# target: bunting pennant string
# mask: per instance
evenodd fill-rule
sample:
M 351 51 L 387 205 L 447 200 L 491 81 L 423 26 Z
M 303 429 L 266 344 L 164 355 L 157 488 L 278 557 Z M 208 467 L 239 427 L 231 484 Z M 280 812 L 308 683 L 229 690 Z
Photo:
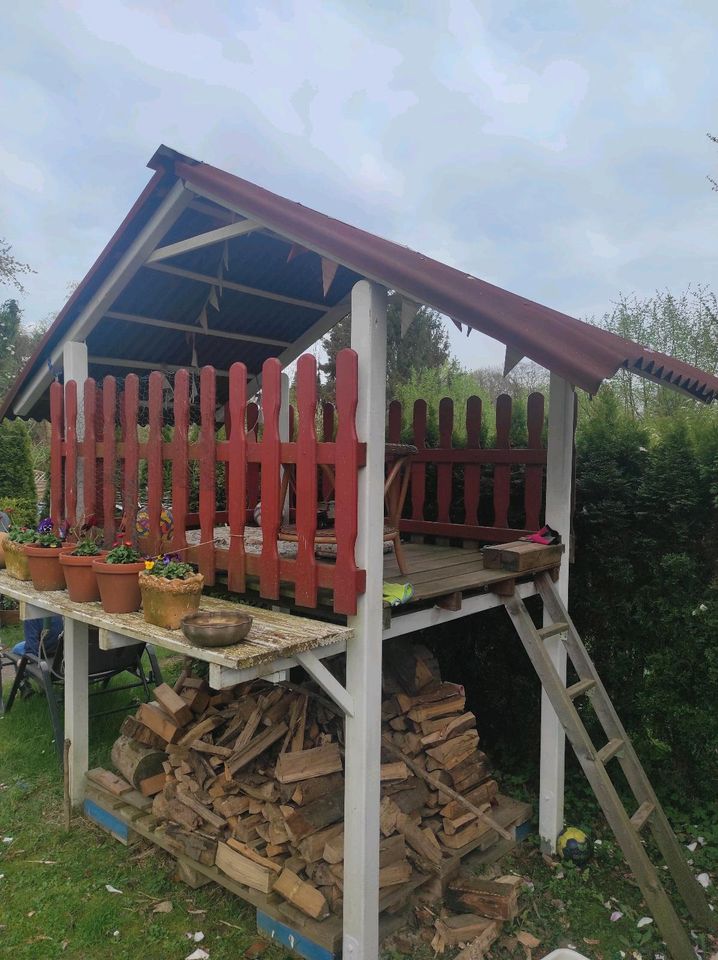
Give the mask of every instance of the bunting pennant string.
M 323 288 L 324 297 L 326 298 L 337 271 L 339 264 L 324 257 L 321 257 Z

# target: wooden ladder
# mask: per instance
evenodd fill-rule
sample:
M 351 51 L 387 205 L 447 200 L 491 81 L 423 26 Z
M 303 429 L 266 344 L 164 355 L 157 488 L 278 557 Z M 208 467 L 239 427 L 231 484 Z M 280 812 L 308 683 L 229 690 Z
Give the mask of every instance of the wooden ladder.
M 641 829 L 648 826 L 681 896 L 694 919 L 704 927 L 714 928 L 716 919 L 710 909 L 703 890 L 696 881 L 657 797 L 583 643 L 558 593 L 549 573 L 539 573 L 535 581 L 546 611 L 553 622 L 548 627 L 537 628 L 518 593 L 505 599 L 505 606 L 546 692 L 641 890 L 650 911 L 674 960 L 696 960 L 693 947 L 640 837 Z M 545 638 L 561 636 L 579 679 L 572 686 L 565 686 L 545 646 Z M 608 740 L 599 750 L 594 746 L 573 702 L 582 695 L 588 695 Z M 606 768 L 612 758 L 617 758 L 636 800 L 637 808 L 631 816 L 626 810 Z

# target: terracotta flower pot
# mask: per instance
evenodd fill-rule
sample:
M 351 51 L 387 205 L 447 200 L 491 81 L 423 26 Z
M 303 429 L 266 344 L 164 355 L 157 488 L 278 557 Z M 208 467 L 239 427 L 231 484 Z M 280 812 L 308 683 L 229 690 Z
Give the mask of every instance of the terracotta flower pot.
M 193 574 L 184 579 L 169 580 L 144 571 L 139 574 L 139 579 L 145 620 L 149 623 L 172 630 L 179 630 L 183 617 L 198 610 L 204 581 L 203 574 Z
M 93 562 L 105 558 L 107 550 L 93 556 L 73 556 L 71 551 L 76 548 L 72 546 L 63 549 L 60 558 L 60 563 L 63 569 L 69 597 L 73 602 L 82 603 L 98 601 L 100 596 L 96 573 L 93 567 Z
M 7 539 L 8 535 L 7 531 L 2 531 L 0 534 L 0 569 L 5 568 L 4 544 Z
M 64 590 L 66 586 L 63 570 L 59 562 L 62 547 L 43 547 L 32 544 L 24 544 L 24 551 L 27 556 L 30 574 L 34 588 L 39 591 L 49 591 Z
M 31 577 L 28 562 L 28 558 L 24 551 L 24 545 L 6 539 L 4 544 L 4 548 L 6 567 L 8 574 L 14 578 L 21 581 L 30 581 Z
M 144 561 L 124 564 L 108 564 L 102 560 L 94 559 L 92 567 L 96 575 L 102 605 L 104 610 L 109 613 L 130 613 L 139 610 L 141 602 L 141 596 L 138 578 L 139 571 L 144 571 Z

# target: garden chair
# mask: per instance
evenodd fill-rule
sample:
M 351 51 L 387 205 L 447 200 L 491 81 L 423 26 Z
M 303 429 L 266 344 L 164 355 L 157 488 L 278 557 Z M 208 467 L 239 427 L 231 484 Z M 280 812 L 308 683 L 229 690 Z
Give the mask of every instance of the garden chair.
M 88 681 L 91 687 L 98 685 L 99 689 L 91 690 L 90 697 L 142 687 L 146 702 L 151 699 L 150 684 L 162 684 L 162 678 L 154 647 L 142 642 L 134 645 L 106 651 L 99 648 L 98 630 L 90 628 L 88 638 Z M 58 756 L 61 763 L 63 758 L 64 726 L 60 711 L 64 681 L 64 642 L 61 633 L 56 649 L 51 653 L 47 653 L 41 638 L 39 656 L 29 654 L 19 655 L 6 650 L 3 655 L 7 661 L 14 664 L 16 672 L 15 677 L 4 712 L 10 712 L 17 694 L 29 680 L 34 680 L 46 697 Z M 131 673 L 135 679 L 130 682 L 108 689 L 111 679 L 125 673 Z M 123 712 L 135 705 L 134 701 L 124 706 L 92 714 L 95 717 Z M 146 652 L 150 666 L 149 675 L 145 669 L 142 658 Z

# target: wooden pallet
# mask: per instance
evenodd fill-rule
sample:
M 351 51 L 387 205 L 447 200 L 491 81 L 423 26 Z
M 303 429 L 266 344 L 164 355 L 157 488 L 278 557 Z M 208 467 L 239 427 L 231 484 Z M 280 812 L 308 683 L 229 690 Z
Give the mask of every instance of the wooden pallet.
M 207 866 L 189 858 L 177 848 L 172 839 L 162 828 L 163 824 L 151 814 L 152 800 L 133 790 L 117 797 L 88 780 L 84 805 L 85 816 L 120 842 L 129 846 L 143 839 L 154 844 L 174 858 L 178 865 L 177 877 L 195 887 L 213 881 L 256 908 L 257 931 L 307 960 L 334 960 L 342 954 L 342 918 L 333 915 L 322 921 L 313 921 L 276 895 L 262 893 L 233 880 L 213 866 Z M 431 894 L 430 899 L 441 897 L 449 881 L 456 873 L 463 858 L 472 853 L 472 865 L 478 865 L 485 855 L 491 863 L 493 848 L 501 845 L 502 854 L 512 849 L 516 842 L 501 841 L 495 831 L 490 830 L 445 861 L 439 877 L 418 874 L 405 884 L 387 888 L 380 895 L 380 938 L 385 939 L 406 924 L 406 908 L 415 893 Z M 498 805 L 491 813 L 500 824 L 518 834 L 531 815 L 531 806 L 500 796 Z

